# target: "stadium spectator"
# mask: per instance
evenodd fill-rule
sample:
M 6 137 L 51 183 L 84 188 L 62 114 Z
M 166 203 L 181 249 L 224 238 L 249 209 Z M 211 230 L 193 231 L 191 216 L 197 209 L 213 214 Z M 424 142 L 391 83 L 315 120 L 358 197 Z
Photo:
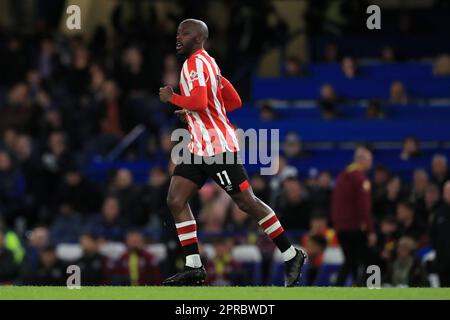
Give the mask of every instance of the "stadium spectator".
M 431 172 L 432 170 L 432 175 L 431 180 L 435 183 L 442 189 L 446 181 L 450 180 L 450 171 L 448 167 L 447 161 L 447 157 L 441 154 L 437 154 L 433 156 L 432 161 L 432 165 Z
M 127 251 L 122 254 L 118 260 L 117 263 L 116 271 L 118 284 L 135 286 L 152 285 L 159 284 L 161 280 L 156 258 L 145 249 L 145 244 L 143 235 L 137 231 L 131 231 L 127 233 L 126 238 Z
M 259 114 L 259 118 L 263 121 L 267 122 L 272 121 L 278 118 L 278 116 L 276 112 L 270 103 L 266 102 L 261 106 Z
M 308 186 L 309 199 L 313 208 L 318 211 L 321 211 L 329 215 L 331 208 L 331 199 L 333 184 L 331 173 L 326 171 L 321 171 L 313 184 Z
M 20 199 L 25 195 L 25 180 L 21 172 L 15 168 L 14 168 L 11 157 L 7 152 L 0 150 L 0 218 L 2 217 L 9 222 L 13 221 L 16 216 L 21 214 L 20 210 L 22 207 L 22 203 Z
M 31 108 L 32 102 L 29 96 L 29 91 L 28 86 L 22 82 L 14 85 L 10 88 L 8 92 L 6 105 L 0 109 L 0 132 L 4 132 L 8 128 L 14 128 L 23 132 L 28 132 L 32 126 L 31 122 L 33 109 Z
M 338 235 L 338 239 L 344 253 L 345 261 L 339 272 L 338 278 L 336 283 L 339 287 L 345 285 L 348 275 L 352 275 L 353 285 L 362 285 L 364 276 L 362 268 L 365 268 L 368 258 L 368 246 L 375 246 L 376 237 L 372 215 L 371 204 L 371 186 L 366 174 L 372 167 L 373 157 L 371 151 L 364 147 L 358 147 L 355 152 L 354 157 L 354 162 L 347 167 L 336 179 L 336 185 L 332 197 L 332 224 Z
M 316 285 L 320 269 L 323 264 L 324 253 L 327 247 L 327 240 L 321 235 L 314 234 L 305 238 L 304 245 L 305 250 L 308 255 L 309 259 L 308 264 L 307 278 L 305 282 L 307 286 L 312 286 Z
M 19 268 L 15 261 L 13 253 L 8 249 L 6 248 L 5 243 L 5 236 L 4 232 L 0 229 L 0 284 L 12 284 L 18 275 Z
M 150 216 L 150 224 L 154 226 L 160 227 L 160 220 L 169 212 L 166 203 L 165 198 L 167 194 L 169 179 L 167 172 L 163 168 L 156 166 L 150 170 L 147 184 L 142 187 L 139 193 L 138 200 L 139 198 L 142 206 L 141 211 L 141 215 L 138 225 L 143 225 L 147 223 Z
M 81 233 L 82 227 L 82 218 L 80 214 L 69 204 L 65 203 L 61 203 L 59 207 L 59 214 L 55 218 L 51 225 L 50 230 L 50 239 L 53 244 L 68 243 L 76 243 Z
M 380 102 L 377 100 L 371 100 L 368 105 L 367 108 L 366 117 L 369 119 L 384 119 L 386 116 L 385 112 L 382 109 Z
M 297 178 L 290 177 L 284 180 L 282 184 L 282 194 L 278 203 L 277 211 L 280 216 L 280 219 L 286 230 L 293 229 L 301 229 L 305 230 L 309 228 L 310 210 L 310 204 L 306 196 L 305 188 Z
M 389 168 L 381 164 L 375 167 L 373 178 L 372 189 L 372 207 L 375 219 L 379 222 L 380 218 L 384 213 L 384 205 L 387 195 L 387 185 L 389 181 L 390 177 L 390 173 Z
M 319 103 L 322 118 L 326 120 L 334 119 L 340 115 L 336 107 L 337 103 L 343 99 L 338 97 L 333 86 L 330 84 L 324 84 L 320 89 L 320 98 Z
M 320 91 L 320 97 L 321 101 L 331 102 L 332 103 L 336 103 L 338 99 L 336 92 L 334 88 L 331 84 L 325 84 L 321 86 Z
M 40 74 L 44 80 L 53 80 L 56 75 L 61 72 L 61 62 L 60 57 L 55 47 L 55 43 L 52 39 L 48 37 L 44 37 L 40 42 L 39 51 L 35 64 Z
M 129 223 L 127 217 L 123 216 L 121 209 L 120 203 L 117 197 L 111 196 L 107 196 L 103 202 L 101 210 L 101 213 L 98 214 L 89 219 L 86 228 L 86 230 L 98 236 L 99 238 L 112 241 L 121 241 L 124 236 L 125 228 L 129 226 Z
M 262 200 L 265 203 L 269 203 L 270 199 L 270 190 L 268 184 L 268 182 L 265 177 L 257 173 L 251 177 L 251 185 L 255 196 Z
M 38 153 L 33 145 L 31 136 L 21 135 L 17 137 L 17 138 L 13 148 L 15 156 L 18 162 L 18 166 L 23 174 L 25 181 L 26 195 L 25 199 L 27 218 L 27 227 L 32 229 L 39 220 L 39 210 L 43 205 L 45 190 L 44 172 L 41 164 L 39 160 Z
M 161 150 L 161 157 L 165 159 L 169 159 L 171 155 L 172 149 L 174 147 L 175 143 L 172 139 L 171 137 L 172 133 L 170 130 L 162 130 L 160 133 L 160 140 L 159 142 Z
M 426 223 L 431 224 L 435 217 L 437 209 L 442 205 L 440 194 L 440 189 L 436 184 L 430 183 L 427 187 L 425 192 L 424 203 L 424 207 L 419 207 L 416 209 L 418 213 L 422 220 L 428 222 Z
M 198 221 L 200 222 L 203 230 L 212 234 L 220 233 L 226 220 L 226 216 L 229 200 L 230 199 L 224 198 L 225 193 L 221 191 L 216 190 L 216 195 L 204 202 L 204 203 L 200 212 Z
M 441 287 L 450 287 L 450 210 L 450 181 L 447 181 L 444 186 L 443 191 L 443 205 L 436 211 L 436 215 L 432 221 L 430 232 L 431 243 L 436 253 L 436 265 L 439 276 L 440 284 Z
M 395 105 L 405 105 L 409 103 L 409 98 L 406 91 L 405 85 L 400 81 L 395 81 L 391 84 L 390 89 L 390 94 L 389 103 Z
M 339 48 L 338 47 L 336 43 L 329 43 L 325 46 L 324 51 L 324 58 L 325 62 L 330 63 L 338 63 L 340 56 Z
M 73 49 L 73 54 L 71 58 L 71 63 L 65 75 L 67 86 L 70 90 L 71 94 L 75 97 L 80 97 L 88 93 L 89 84 L 90 77 L 89 70 L 90 54 L 89 50 L 81 44 L 75 43 Z
M 63 176 L 63 180 L 55 196 L 56 200 L 56 207 L 59 207 L 63 203 L 68 205 L 76 211 L 85 216 L 99 211 L 101 200 L 101 193 L 97 186 L 88 180 L 77 166 L 73 166 L 67 168 Z
M 230 207 L 226 218 L 224 224 L 226 230 L 233 232 L 245 234 L 251 230 L 255 230 L 252 220 L 247 213 L 243 212 L 238 206 L 233 203 L 230 203 Z M 238 242 L 246 243 L 246 237 L 236 236 Z
M 31 230 L 27 235 L 28 241 L 25 247 L 26 251 L 24 263 L 24 274 L 30 274 L 37 271 L 39 264 L 39 255 L 42 250 L 50 244 L 50 238 L 49 231 L 46 227 L 40 226 Z
M 179 84 L 179 66 L 178 61 L 176 56 L 172 54 L 165 56 L 164 63 L 164 69 L 162 79 L 162 84 L 167 85 L 165 86 L 170 86 L 173 88 L 177 88 Z
M 446 76 L 450 75 L 450 55 L 446 54 L 444 54 L 439 56 L 434 60 L 433 67 L 433 74 L 437 76 Z
M 66 267 L 65 263 L 58 258 L 56 254 L 56 248 L 52 245 L 48 245 L 39 252 L 39 264 L 37 270 L 26 276 L 25 284 L 29 285 L 40 286 L 65 286 L 67 276 L 66 271 Z
M 302 158 L 306 156 L 307 156 L 306 152 L 304 151 L 302 142 L 300 136 L 295 132 L 290 132 L 286 134 L 282 147 L 283 153 L 287 160 L 293 160 Z
M 411 136 L 404 139 L 402 149 L 400 156 L 401 159 L 405 161 L 418 158 L 422 156 L 422 153 L 420 149 L 419 140 L 416 138 Z
M 213 258 L 207 261 L 206 268 L 208 275 L 205 282 L 210 285 L 219 286 L 241 285 L 245 283 L 249 283 L 249 279 L 246 279 L 245 271 L 240 264 L 232 257 L 233 239 L 228 237 L 226 238 L 219 238 L 214 241 L 214 250 L 215 254 Z
M 11 36 L 4 44 L 3 61 L 5 62 L 2 66 L 2 81 L 6 86 L 10 86 L 19 82 L 24 78 L 27 69 L 29 64 L 27 60 L 27 54 L 26 47 L 23 40 L 17 36 Z
M 142 217 L 139 217 L 138 208 L 138 201 L 139 191 L 134 182 L 134 178 L 130 170 L 122 168 L 117 171 L 115 175 L 112 183 L 109 189 L 109 193 L 113 194 L 119 201 L 120 205 L 123 215 L 127 217 L 132 225 L 136 226 L 141 225 L 147 221 L 142 221 Z
M 383 48 L 381 52 L 381 61 L 385 63 L 393 63 L 397 61 L 397 55 L 395 51 L 392 47 L 387 46 Z
M 379 266 L 383 275 L 385 273 L 389 263 L 394 259 L 395 255 L 395 250 L 397 242 L 399 238 L 398 229 L 398 225 L 397 221 L 394 216 L 389 215 L 386 216 L 380 221 L 379 226 L 377 233 L 377 242 L 376 246 L 374 250 L 375 255 L 373 263 Z
M 421 245 L 423 245 L 426 239 L 424 239 L 425 233 L 425 227 L 423 221 L 421 221 L 419 217 L 417 217 L 414 211 L 414 205 L 410 202 L 406 201 L 402 201 L 397 205 L 396 216 L 398 223 L 398 232 L 401 237 L 408 237 L 413 239 Z
M 64 132 L 57 131 L 50 134 L 47 143 L 47 150 L 42 154 L 41 163 L 43 169 L 44 177 L 46 184 L 46 201 L 50 203 L 50 195 L 57 191 L 61 178 L 66 167 L 71 164 L 74 158 L 69 148 L 67 138 Z
M 424 207 L 425 203 L 425 193 L 427 186 L 429 182 L 429 178 L 428 174 L 425 170 L 421 169 L 417 169 L 414 171 L 413 178 L 413 183 L 412 187 L 410 191 L 409 199 L 416 207 L 421 208 L 419 207 Z
M 341 68 L 344 75 L 347 79 L 352 79 L 358 76 L 359 72 L 357 64 L 354 58 L 347 56 L 342 59 L 341 64 Z
M 103 85 L 102 88 L 103 99 L 100 104 L 100 113 L 99 126 L 101 134 L 106 138 L 109 138 L 112 144 L 117 142 L 124 134 L 124 126 L 123 120 L 125 119 L 124 114 L 124 107 L 120 92 L 116 82 L 112 80 L 106 80 Z
M 298 77 L 309 76 L 310 74 L 309 70 L 305 67 L 301 60 L 297 57 L 292 56 L 287 58 L 284 64 L 284 76 L 289 77 Z
M 331 228 L 329 226 L 329 220 L 326 214 L 319 211 L 316 211 L 311 214 L 310 222 L 309 231 L 306 235 L 302 237 L 301 243 L 306 246 L 308 238 L 312 236 L 319 236 L 323 237 L 326 241 L 326 246 L 331 247 L 335 247 L 339 245 L 338 240 L 336 232 Z
M 288 164 L 287 159 L 280 155 L 276 160 L 275 159 L 276 163 L 275 167 L 278 167 L 278 172 L 272 176 L 269 182 L 271 193 L 271 198 L 270 205 L 275 205 L 278 198 L 281 192 L 281 186 L 284 180 L 288 178 L 296 178 L 298 175 L 298 169 L 293 166 Z
M 407 196 L 406 192 L 402 184 L 402 180 L 397 176 L 393 176 L 388 182 L 386 188 L 386 194 L 377 200 L 377 207 L 379 210 L 377 216 L 380 221 L 384 216 L 389 215 L 395 215 L 397 204 L 403 199 Z
M 80 246 L 83 252 L 81 257 L 77 260 L 75 264 L 80 268 L 81 274 L 81 286 L 91 286 L 106 285 L 106 258 L 99 253 L 99 246 L 98 239 L 94 235 L 87 233 L 81 235 L 79 240 Z
M 420 262 L 415 256 L 416 243 L 412 238 L 402 237 L 398 242 L 396 252 L 396 258 L 388 267 L 385 282 L 393 286 L 402 287 L 422 287 L 429 286 L 425 271 Z
M 123 89 L 125 93 L 132 97 L 135 97 L 144 94 L 148 89 L 149 78 L 145 69 L 144 61 L 141 50 L 137 46 L 133 46 L 126 49 L 123 55 L 121 70 L 117 76 L 117 79 L 120 79 L 120 85 Z
M 13 229 L 9 228 L 6 226 L 4 221 L 0 218 L 0 232 L 3 232 L 4 238 L 4 244 L 5 248 L 9 250 L 13 253 L 14 259 L 17 264 L 21 264 L 23 261 L 25 255 L 25 251 L 23 246 L 22 243 L 21 238 Z

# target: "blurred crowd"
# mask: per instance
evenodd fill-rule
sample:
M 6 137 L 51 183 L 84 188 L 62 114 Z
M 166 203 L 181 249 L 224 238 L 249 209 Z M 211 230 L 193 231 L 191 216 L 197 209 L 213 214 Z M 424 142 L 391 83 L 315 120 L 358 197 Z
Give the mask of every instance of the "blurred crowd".
M 90 181 L 82 172 L 74 168 L 65 171 L 57 188 L 49 197 L 53 214 L 29 227 L 22 238 L 8 222 L 8 218 L 24 215 L 28 197 L 26 180 L 18 168 L 14 168 L 7 152 L 0 152 L 0 180 L 2 188 L 2 225 L 0 237 L 0 282 L 46 283 L 52 268 L 63 268 L 64 264 L 56 258 L 55 245 L 63 243 L 80 243 L 87 269 L 99 265 L 97 284 L 106 283 L 110 284 L 133 283 L 131 278 L 122 279 L 119 275 L 130 276 L 134 273 L 129 270 L 130 255 L 134 254 L 148 266 L 138 272 L 145 283 L 158 283 L 159 276 L 180 266 L 175 229 L 165 202 L 172 165 L 168 168 L 152 167 L 146 185 L 133 184 L 133 177 L 127 169 L 120 169 L 113 174 L 104 188 Z M 427 274 L 440 272 L 448 275 L 450 235 L 448 231 L 448 219 L 450 211 L 450 170 L 445 156 L 436 153 L 430 163 L 430 175 L 423 168 L 413 171 L 410 185 L 384 165 L 375 167 L 371 176 L 372 209 L 375 226 L 376 240 L 369 245 L 368 259 L 382 268 L 385 282 L 393 285 L 430 286 Z M 330 215 L 335 178 L 329 171 L 318 172 L 301 179 L 297 168 L 289 165 L 289 160 L 302 155 L 300 142 L 291 136 L 284 144 L 284 155 L 279 158 L 280 169 L 278 174 L 269 178 L 256 174 L 251 177 L 251 184 L 257 197 L 271 205 L 278 214 L 283 225 L 294 242 L 305 247 L 310 256 L 311 267 L 317 271 L 323 262 L 325 249 L 340 246 Z M 232 247 L 241 244 L 256 244 L 260 248 L 263 259 L 263 281 L 268 284 L 275 246 L 260 231 L 256 222 L 238 208 L 221 188 L 213 183 L 207 183 L 191 203 L 199 225 L 199 235 L 203 242 L 213 244 L 216 254 L 212 260 L 205 259 L 210 270 L 210 284 L 245 284 L 250 276 L 232 257 Z M 116 262 L 102 257 L 98 250 L 101 245 L 108 242 L 126 242 L 128 251 Z M 164 242 L 169 252 L 166 266 L 157 265 L 150 253 L 144 250 L 144 245 Z M 438 258 L 434 263 L 423 264 L 417 253 L 434 248 Z M 407 141 L 400 156 L 416 154 Z M 309 273 L 309 282 L 314 285 L 314 273 Z M 146 274 L 152 267 L 157 273 Z M 23 217 L 29 223 L 29 215 Z M 441 284 L 449 283 L 442 279 Z

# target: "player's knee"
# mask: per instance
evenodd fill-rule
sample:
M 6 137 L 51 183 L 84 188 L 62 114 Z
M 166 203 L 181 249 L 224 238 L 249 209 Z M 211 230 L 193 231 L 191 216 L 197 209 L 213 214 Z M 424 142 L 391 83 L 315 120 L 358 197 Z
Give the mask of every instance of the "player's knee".
M 170 209 L 171 213 L 175 215 L 181 212 L 184 208 L 186 204 L 186 201 L 180 197 L 176 195 L 173 195 L 169 194 L 166 201 L 167 203 L 168 208 Z

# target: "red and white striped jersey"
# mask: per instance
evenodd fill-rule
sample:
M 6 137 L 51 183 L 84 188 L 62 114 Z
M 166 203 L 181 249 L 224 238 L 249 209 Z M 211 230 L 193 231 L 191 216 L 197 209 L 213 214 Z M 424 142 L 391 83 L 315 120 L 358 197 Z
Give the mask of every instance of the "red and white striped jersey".
M 206 87 L 207 91 L 207 106 L 205 110 L 197 111 L 186 110 L 186 117 L 191 137 L 189 148 L 190 152 L 199 156 L 213 156 L 227 151 L 234 152 L 239 151 L 239 145 L 237 136 L 234 128 L 227 117 L 221 90 L 221 79 L 220 70 L 215 60 L 204 49 L 200 49 L 193 54 L 184 62 L 180 77 L 180 88 L 182 96 L 190 96 L 192 91 L 199 87 Z

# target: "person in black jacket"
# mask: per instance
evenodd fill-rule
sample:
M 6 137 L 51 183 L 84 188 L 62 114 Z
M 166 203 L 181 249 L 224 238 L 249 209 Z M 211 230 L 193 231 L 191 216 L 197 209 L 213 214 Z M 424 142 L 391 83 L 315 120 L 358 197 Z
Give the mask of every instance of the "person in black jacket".
M 76 211 L 83 215 L 89 215 L 98 212 L 101 202 L 101 193 L 98 187 L 87 179 L 76 165 L 72 165 L 67 167 L 64 173 L 63 180 L 59 187 L 55 197 L 56 204 L 55 207 L 57 208 L 61 206 L 61 204 L 68 204 Z
M 309 228 L 309 222 L 310 204 L 306 197 L 304 189 L 300 181 L 296 178 L 288 178 L 283 181 L 283 194 L 281 197 L 278 211 L 281 217 L 281 221 L 287 230 L 291 230 L 295 229 L 306 230 Z
M 434 250 L 436 251 L 436 265 L 440 280 L 440 285 L 443 287 L 450 287 L 450 181 L 447 181 L 444 186 L 443 197 L 444 204 L 436 211 L 436 215 L 432 221 L 430 236 Z
M 25 281 L 27 285 L 44 286 L 65 286 L 67 277 L 66 270 L 66 266 L 64 262 L 57 257 L 56 253 L 56 249 L 54 245 L 49 245 L 42 249 L 39 255 L 39 265 L 36 271 L 31 273 L 26 277 L 29 278 Z
M 105 270 L 106 260 L 104 256 L 99 253 L 98 240 L 94 235 L 87 233 L 80 236 L 80 245 L 83 251 L 83 254 L 81 258 L 79 258 L 75 264 L 79 266 L 81 271 L 81 286 L 95 286 L 102 285 L 106 281 L 105 276 Z

